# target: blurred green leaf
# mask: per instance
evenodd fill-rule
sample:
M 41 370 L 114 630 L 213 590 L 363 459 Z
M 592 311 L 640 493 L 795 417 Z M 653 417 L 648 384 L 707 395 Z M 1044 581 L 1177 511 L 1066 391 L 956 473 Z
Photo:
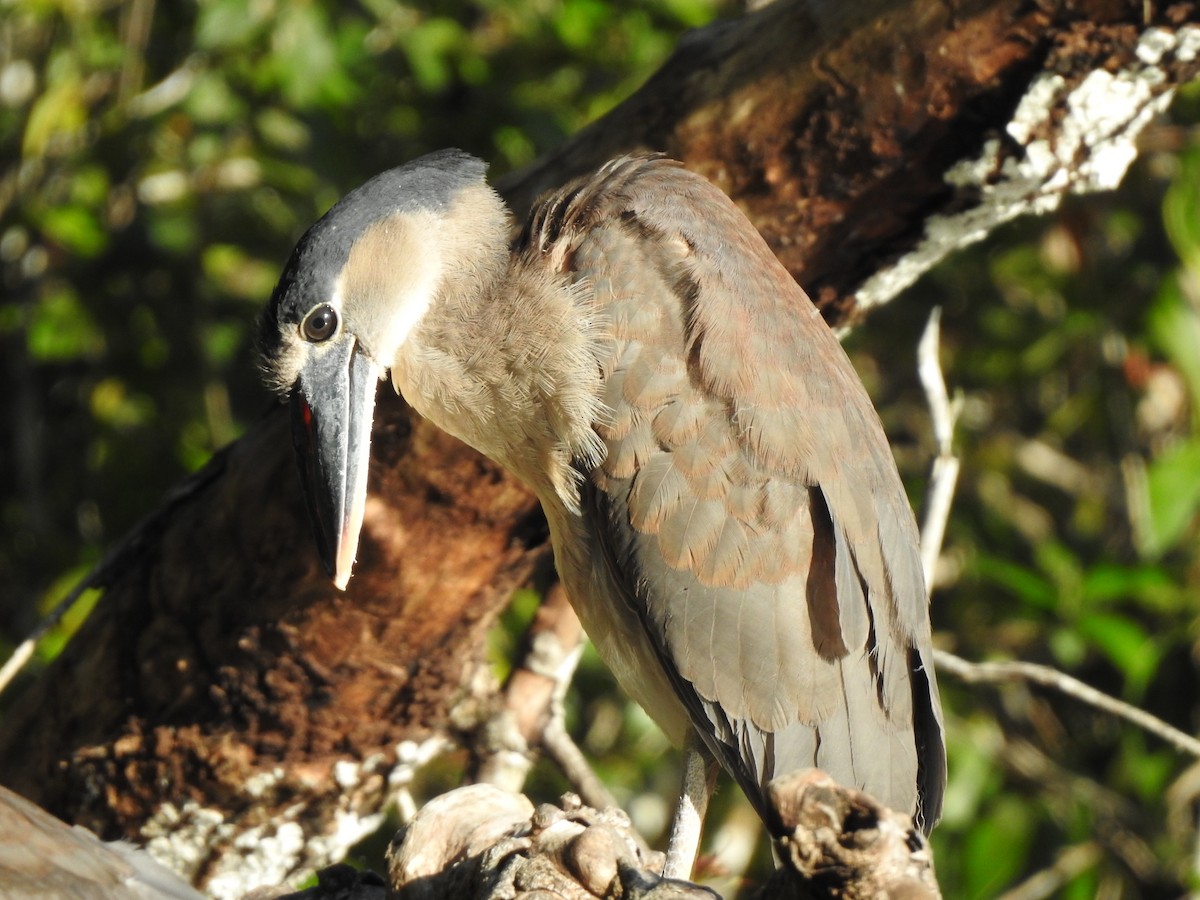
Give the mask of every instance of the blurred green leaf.
M 1021 870 L 1034 837 L 1031 819 L 1031 810 L 1014 797 L 999 797 L 987 815 L 976 823 L 970 832 L 965 845 L 965 882 L 960 897 L 985 897 L 996 896 L 1002 887 L 1012 882 Z
M 980 578 L 1003 587 L 1023 601 L 1044 610 L 1055 609 L 1058 601 L 1058 592 L 1053 584 L 1037 571 L 1010 561 L 991 557 L 982 554 L 973 561 L 973 569 Z
M 952 827 L 965 828 L 975 821 L 987 797 L 994 792 L 998 783 L 996 771 L 995 749 L 1000 743 L 997 725 L 993 720 L 980 716 L 959 722 L 960 728 L 970 739 L 954 742 L 948 749 L 949 764 L 955 774 L 948 784 L 944 801 L 943 822 Z
M 1094 612 L 1080 618 L 1075 626 L 1080 635 L 1103 652 L 1107 658 L 1123 672 L 1127 683 L 1127 695 L 1134 698 L 1140 698 L 1158 666 L 1160 654 L 1153 641 L 1141 626 L 1127 617 L 1105 612 Z
M 147 219 L 149 237 L 159 249 L 171 255 L 182 255 L 192 252 L 199 239 L 196 220 L 184 209 L 169 209 L 163 208 L 154 211 Z
M 211 244 L 203 251 L 202 264 L 206 276 L 231 295 L 260 304 L 268 298 L 273 290 L 279 274 L 277 265 L 249 257 L 240 247 L 226 244 Z
M 1163 202 L 1163 217 L 1167 234 L 1184 265 L 1195 272 L 1200 272 L 1200 147 L 1192 147 L 1179 156 L 1179 172 L 1167 190 Z
M 1049 635 L 1049 647 L 1058 665 L 1067 670 L 1075 669 L 1083 663 L 1087 655 L 1087 644 L 1073 623 L 1069 626 L 1056 628 Z
M 707 23 L 713 18 L 717 11 L 717 4 L 711 0 L 664 0 L 663 4 L 672 16 L 681 24 L 689 28 L 695 28 Z
M 197 7 L 196 42 L 198 47 L 211 50 L 225 49 L 248 45 L 262 32 L 272 10 L 270 4 L 256 3 L 251 0 L 208 0 Z
M 59 622 L 42 637 L 37 646 L 37 657 L 44 663 L 50 663 L 59 656 L 66 645 L 88 616 L 103 593 L 96 589 L 90 589 L 81 593 Z M 79 566 L 65 573 L 54 582 L 39 601 L 39 608 L 47 615 L 88 573 L 91 567 Z
M 541 594 L 531 589 L 523 588 L 515 591 L 509 604 L 502 614 L 500 624 L 489 633 L 488 644 L 488 656 L 498 680 L 502 682 L 522 660 L 517 659 L 518 648 L 523 637 L 532 623 L 541 602 Z
M 41 361 L 64 361 L 94 356 L 102 351 L 104 344 L 103 337 L 96 324 L 73 290 L 65 287 L 60 288 L 43 296 L 33 308 L 27 331 L 27 345 L 30 356 Z
M 184 108 L 191 117 L 199 124 L 220 124 L 244 119 L 246 115 L 246 105 L 230 85 L 224 73 L 213 71 L 205 71 L 198 76 L 187 96 Z
M 56 143 L 76 140 L 87 122 L 88 114 L 83 95 L 83 81 L 74 71 L 64 74 L 55 82 L 34 102 L 25 127 L 22 143 L 22 151 L 26 158 L 36 158 L 48 154 Z
M 38 224 L 46 236 L 69 251 L 83 257 L 93 257 L 102 251 L 107 243 L 107 233 L 104 225 L 92 210 L 75 205 L 50 208 L 41 213 L 38 219 Z
M 177 458 L 186 471 L 193 472 L 197 471 L 207 463 L 214 449 L 210 433 L 204 422 L 198 421 L 190 421 L 183 426 L 179 433 L 175 450 Z
M 303 120 L 282 109 L 271 107 L 260 111 L 255 118 L 255 125 L 266 142 L 278 148 L 292 152 L 298 151 L 307 146 L 311 138 L 310 129 Z
M 1039 569 L 1049 577 L 1054 587 L 1056 605 L 1061 615 L 1068 618 L 1072 617 L 1079 611 L 1083 578 L 1080 560 L 1070 548 L 1058 541 L 1046 541 L 1037 545 L 1034 552 Z
M 283 5 L 272 33 L 271 48 L 271 70 L 275 73 L 281 90 L 289 105 L 298 109 L 306 109 L 317 104 L 340 105 L 349 102 L 357 92 L 353 82 L 341 67 L 324 7 L 312 2 L 297 2 Z
M 1085 573 L 1082 590 L 1085 603 L 1093 607 L 1120 600 L 1132 599 L 1163 609 L 1173 608 L 1180 598 L 1173 582 L 1161 568 L 1146 565 L 1124 566 L 1113 563 L 1101 563 L 1092 567 Z
M 1165 278 L 1148 314 L 1149 331 L 1155 342 L 1184 376 L 1190 392 L 1194 417 L 1200 422 L 1200 310 L 1185 294 L 1178 273 Z
M 93 416 L 99 421 L 113 428 L 124 429 L 145 425 L 151 420 L 154 414 L 154 403 L 146 396 L 133 394 L 128 390 L 128 386 L 117 378 L 106 378 L 97 383 L 92 390 L 90 404 Z
M 1153 746 L 1156 740 L 1135 729 L 1127 729 L 1120 734 L 1120 753 L 1115 764 L 1115 775 L 1123 791 L 1132 793 L 1146 802 L 1164 796 L 1171 788 L 1171 783 L 1176 776 L 1177 762 L 1172 751 L 1165 750 L 1160 746 Z
M 595 0 L 563 0 L 555 21 L 556 32 L 563 43 L 576 49 L 582 49 L 592 44 L 598 31 L 608 26 L 612 16 L 612 10 L 609 4 Z
M 1175 546 L 1195 523 L 1200 506 L 1200 440 L 1194 439 L 1180 443 L 1149 464 L 1147 468 L 1146 486 L 1149 517 L 1146 539 L 1140 550 L 1149 557 L 1158 556 Z
M 202 337 L 202 344 L 209 364 L 217 367 L 227 365 L 233 358 L 243 344 L 247 324 L 240 321 L 227 321 L 225 322 L 210 322 L 205 325 Z
M 433 93 L 444 90 L 449 84 L 454 72 L 454 57 L 462 50 L 465 34 L 461 26 L 453 20 L 445 17 L 427 18 L 403 38 L 408 58 L 413 74 L 422 88 Z

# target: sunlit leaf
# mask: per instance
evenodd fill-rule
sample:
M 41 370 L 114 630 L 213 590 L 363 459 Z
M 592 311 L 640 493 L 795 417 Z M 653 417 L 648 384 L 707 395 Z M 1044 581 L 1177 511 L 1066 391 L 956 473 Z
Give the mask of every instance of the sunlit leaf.
M 208 71 L 197 77 L 188 95 L 184 108 L 198 123 L 217 124 L 243 119 L 245 115 L 245 103 L 232 88 L 223 73 Z
M 1200 438 L 1179 443 L 1147 466 L 1146 486 L 1149 520 L 1143 553 L 1152 556 L 1160 554 L 1174 546 L 1194 524 L 1200 507 Z
M 101 590 L 91 589 L 82 592 L 56 625 L 38 642 L 37 657 L 44 662 L 54 661 L 91 612 L 101 595 Z M 90 565 L 85 564 L 74 567 L 60 575 L 39 599 L 38 606 L 43 615 L 48 615 L 90 571 Z
M 47 89 L 34 103 L 26 123 L 22 143 L 22 152 L 27 157 L 39 157 L 47 154 L 55 141 L 74 140 L 87 123 L 87 109 L 84 99 L 82 78 L 72 73 L 49 85 Z
M 594 42 L 598 30 L 602 29 L 611 18 L 612 10 L 611 6 L 598 0 L 564 0 L 555 21 L 555 27 L 560 39 L 569 47 L 580 48 Z
M 107 378 L 100 381 L 94 386 L 91 395 L 90 406 L 92 413 L 98 421 L 115 428 L 130 428 L 146 424 L 154 415 L 154 405 L 150 398 L 143 395 L 131 393 L 126 384 L 116 378 Z
M 406 36 L 404 43 L 410 65 L 414 75 L 425 90 L 436 92 L 446 88 L 453 74 L 453 57 L 461 48 L 464 38 L 463 28 L 451 18 L 435 17 L 422 22 Z
M 1172 581 L 1161 568 L 1150 566 L 1124 566 L 1113 563 L 1101 563 L 1090 568 L 1085 574 L 1082 588 L 1084 601 L 1088 605 L 1093 607 L 1114 601 L 1133 599 L 1168 608 L 1176 602 L 1178 593 Z
M 323 8 L 311 3 L 290 3 L 281 7 L 271 40 L 271 63 L 283 93 L 292 107 L 302 109 L 321 103 L 334 104 L 345 102 L 356 93 L 354 85 L 340 66 L 332 33 Z
M 196 40 L 199 47 L 210 49 L 218 49 L 244 45 L 250 42 L 262 31 L 267 15 L 271 10 L 270 5 L 249 0 L 210 0 L 197 6 Z
M 1163 202 L 1163 217 L 1167 232 L 1176 251 L 1186 266 L 1200 273 L 1200 149 L 1192 148 L 1179 156 L 1180 170 L 1168 189 Z
M 34 305 L 27 329 L 27 344 L 30 355 L 35 359 L 43 361 L 64 361 L 92 356 L 100 352 L 104 345 L 103 337 L 95 323 L 74 292 L 64 288 L 45 295 Z
M 103 224 L 92 210 L 76 205 L 54 207 L 46 210 L 38 216 L 38 224 L 47 237 L 76 255 L 90 257 L 97 255 L 107 245 L 107 232 Z
M 220 285 L 221 289 L 234 296 L 260 303 L 270 296 L 279 274 L 276 265 L 250 257 L 243 252 L 241 248 L 227 244 L 213 244 L 203 250 L 202 263 L 206 276 Z

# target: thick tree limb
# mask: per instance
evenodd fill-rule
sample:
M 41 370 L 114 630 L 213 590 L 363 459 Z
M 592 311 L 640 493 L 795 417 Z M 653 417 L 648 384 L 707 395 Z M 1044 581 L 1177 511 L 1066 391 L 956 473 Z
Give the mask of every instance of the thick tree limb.
M 559 806 L 543 805 L 536 809 L 524 798 L 480 784 L 460 788 L 430 802 L 397 838 L 389 853 L 390 883 L 397 896 L 409 900 L 487 900 L 494 898 L 559 897 L 568 900 L 686 900 L 716 897 L 710 890 L 661 877 L 662 854 L 644 852 L 625 815 L 617 810 L 593 811 L 568 794 Z M 771 784 L 770 798 L 787 833 L 775 843 L 782 867 L 753 897 L 772 898 L 866 900 L 897 895 L 922 900 L 939 898 L 928 845 L 909 817 L 889 811 L 863 793 L 838 785 L 818 770 L 794 774 Z
M 367 521 L 357 575 L 347 594 L 337 593 L 317 571 L 282 414 L 271 412 L 141 530 L 97 580 L 106 591 L 95 613 L 63 656 L 20 700 L 0 726 L 0 769 L 7 783 L 71 821 L 138 840 L 219 897 L 327 864 L 377 821 L 400 744 L 451 732 L 450 712 L 480 702 L 484 635 L 513 588 L 547 563 L 545 528 L 530 494 L 494 467 L 390 402 L 380 404 Z M 599 123 L 503 186 L 514 207 L 522 210 L 535 194 L 621 151 L 645 146 L 678 156 L 731 192 L 835 324 L 895 294 L 932 263 L 1019 212 L 1045 212 L 1066 192 L 1111 186 L 1132 157 L 1136 132 L 1200 66 L 1195 2 L 1154 5 L 1106 0 L 1035 4 L 1006 0 L 949 5 L 931 0 L 822 4 L 779 1 L 749 16 L 696 32 L 641 91 Z
M 204 900 L 201 895 L 146 853 L 122 842 L 106 844 L 84 829 L 69 826 L 7 789 L 0 788 L 0 895 L 11 900 L 34 897 L 57 898 L 88 898 L 92 900 Z

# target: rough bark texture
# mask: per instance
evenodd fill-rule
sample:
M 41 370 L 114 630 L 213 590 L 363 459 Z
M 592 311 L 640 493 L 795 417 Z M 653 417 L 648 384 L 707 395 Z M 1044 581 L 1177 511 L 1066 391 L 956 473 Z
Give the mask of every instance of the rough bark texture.
M 203 896 L 158 863 L 148 854 L 126 843 L 104 844 L 84 828 L 72 828 L 16 794 L 0 787 L 0 896 L 11 899 L 39 897 L 60 900 L 124 900 L 128 898 L 174 898 L 178 900 L 203 900 Z
M 61 816 L 111 837 L 134 837 L 218 895 L 328 863 L 357 835 L 339 829 L 337 813 L 348 813 L 368 830 L 399 756 L 415 757 L 412 742 L 449 731 L 449 711 L 475 691 L 485 633 L 512 591 L 546 561 L 546 531 L 531 495 L 494 466 L 415 419 L 394 400 L 383 400 L 374 439 L 371 496 L 357 572 L 347 594 L 336 592 L 318 571 L 282 411 L 274 410 L 170 500 L 97 574 L 105 593 L 92 617 L 65 653 L 5 718 L 0 733 L 0 773 L 7 784 Z M 937 259 L 1019 212 L 1047 209 L 1066 191 L 1107 187 L 1132 155 L 1132 139 L 1176 85 L 1197 75 L 1197 5 L 1090 0 L 1057 3 L 896 1 L 843 4 L 780 1 L 755 13 L 696 32 L 645 87 L 613 113 L 502 186 L 518 212 L 538 193 L 625 150 L 650 147 L 679 157 L 732 194 L 835 324 L 894 294 Z M 1089 87 L 1113 87 L 1129 104 L 1093 134 L 1077 126 L 1105 104 Z
M 286 415 L 276 410 L 180 490 L 99 574 L 105 598 L 67 651 L 6 718 L 0 761 L 6 783 L 63 817 L 109 838 L 124 836 L 143 841 L 201 883 L 240 867 L 232 839 L 252 829 L 259 841 L 289 846 L 301 834 L 330 834 L 336 810 L 365 818 L 378 811 L 399 743 L 446 731 L 449 713 L 467 694 L 481 662 L 486 632 L 513 589 L 528 580 L 546 545 L 545 525 L 530 494 L 508 476 L 394 403 L 384 403 L 378 425 L 359 574 L 346 594 L 335 591 L 318 567 L 294 469 Z M 282 880 L 292 863 L 261 870 L 263 881 Z M 318 849 L 312 860 L 321 865 L 337 844 Z
M 978 158 L 989 141 L 1001 141 L 985 180 L 1002 182 L 1006 163 L 1023 159 L 1032 140 L 1063 141 L 1066 91 L 1042 133 L 1013 135 L 1008 126 L 1037 78 L 1057 74 L 1073 87 L 1098 70 L 1114 74 L 1139 65 L 1138 38 L 1154 26 L 1170 29 L 1198 20 L 1197 4 L 1186 2 L 1149 6 L 1120 0 L 1027 3 L 1016 0 L 971 0 L 967 2 L 867 0 L 846 4 L 786 2 L 772 3 L 738 21 L 719 24 L 687 36 L 662 69 L 625 103 L 513 179 L 508 197 L 520 209 L 538 195 L 630 148 L 664 151 L 705 175 L 735 199 L 830 321 L 838 324 L 855 313 L 857 288 L 921 243 L 928 220 L 981 204 L 980 184 L 949 183 L 945 174 L 959 163 Z M 1198 65 L 1191 50 L 1163 60 L 1168 68 L 1155 93 L 1195 77 Z M 1059 195 L 1083 184 L 1089 150 L 1085 147 L 1063 183 L 1052 187 Z
M 705 887 L 660 877 L 662 854 L 642 849 L 627 817 L 618 810 L 599 811 L 583 806 L 575 795 L 565 795 L 557 806 L 546 803 L 536 808 L 525 798 L 481 783 L 456 789 L 430 802 L 396 838 L 388 852 L 388 881 L 394 896 L 403 900 L 708 900 L 719 896 Z M 839 785 L 816 769 L 793 774 L 770 784 L 770 800 L 786 833 L 774 844 L 781 866 L 766 883 L 746 892 L 747 900 L 876 900 L 883 897 L 940 900 L 928 843 L 909 817 L 888 810 L 864 793 Z M 378 878 L 335 867 L 322 873 L 320 887 L 288 896 L 284 900 L 364 900 L 383 896 Z

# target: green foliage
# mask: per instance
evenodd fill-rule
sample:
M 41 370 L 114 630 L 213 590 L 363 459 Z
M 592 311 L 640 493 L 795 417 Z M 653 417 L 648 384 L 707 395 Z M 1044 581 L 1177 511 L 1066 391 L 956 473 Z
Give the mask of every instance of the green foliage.
M 350 5 L 323 0 L 279 4 L 217 0 L 200 4 L 157 4 L 143 34 L 132 5 L 28 3 L 5 9 L 5 57 L 0 62 L 0 132 L 7 185 L 0 223 L 0 368 L 11 389 L 0 454 L 6 476 L 0 499 L 0 575 L 12 600 L 0 607 L 0 631 L 14 638 L 30 629 L 44 585 L 118 538 L 186 472 L 196 469 L 271 402 L 258 383 L 251 342 L 253 325 L 297 236 L 345 191 L 375 172 L 437 147 L 459 145 L 493 162 L 493 175 L 531 160 L 638 85 L 672 48 L 681 29 L 714 16 L 717 0 L 678 0 L 666 5 L 516 2 L 408 4 L 379 0 Z
M 880 312 L 850 341 L 862 370 L 885 366 L 890 378 L 871 385 L 905 473 L 916 485 L 925 479 L 930 454 L 923 398 L 902 347 L 914 347 L 923 319 L 919 306 L 942 306 L 943 362 L 948 385 L 965 393 L 957 441 L 963 464 L 933 608 L 936 638 L 970 660 L 1016 659 L 1050 664 L 1190 731 L 1195 715 L 1196 596 L 1200 593 L 1200 417 L 1200 230 L 1200 154 L 1190 146 L 1179 155 L 1153 153 L 1140 161 L 1116 194 L 1069 201 L 1055 219 L 1019 222 L 937 269 L 902 303 Z M 990 898 L 1077 847 L 1086 863 L 1055 896 L 1177 897 L 1189 882 L 1191 834 L 1181 823 L 1192 820 L 1191 798 L 1179 780 L 1189 761 L 1136 729 L 1043 689 L 1020 686 L 967 689 L 941 678 L 949 721 L 951 779 L 944 822 L 934 836 L 940 881 L 947 896 Z M 1195 90 L 1174 111 L 1185 129 L 1200 119 Z

